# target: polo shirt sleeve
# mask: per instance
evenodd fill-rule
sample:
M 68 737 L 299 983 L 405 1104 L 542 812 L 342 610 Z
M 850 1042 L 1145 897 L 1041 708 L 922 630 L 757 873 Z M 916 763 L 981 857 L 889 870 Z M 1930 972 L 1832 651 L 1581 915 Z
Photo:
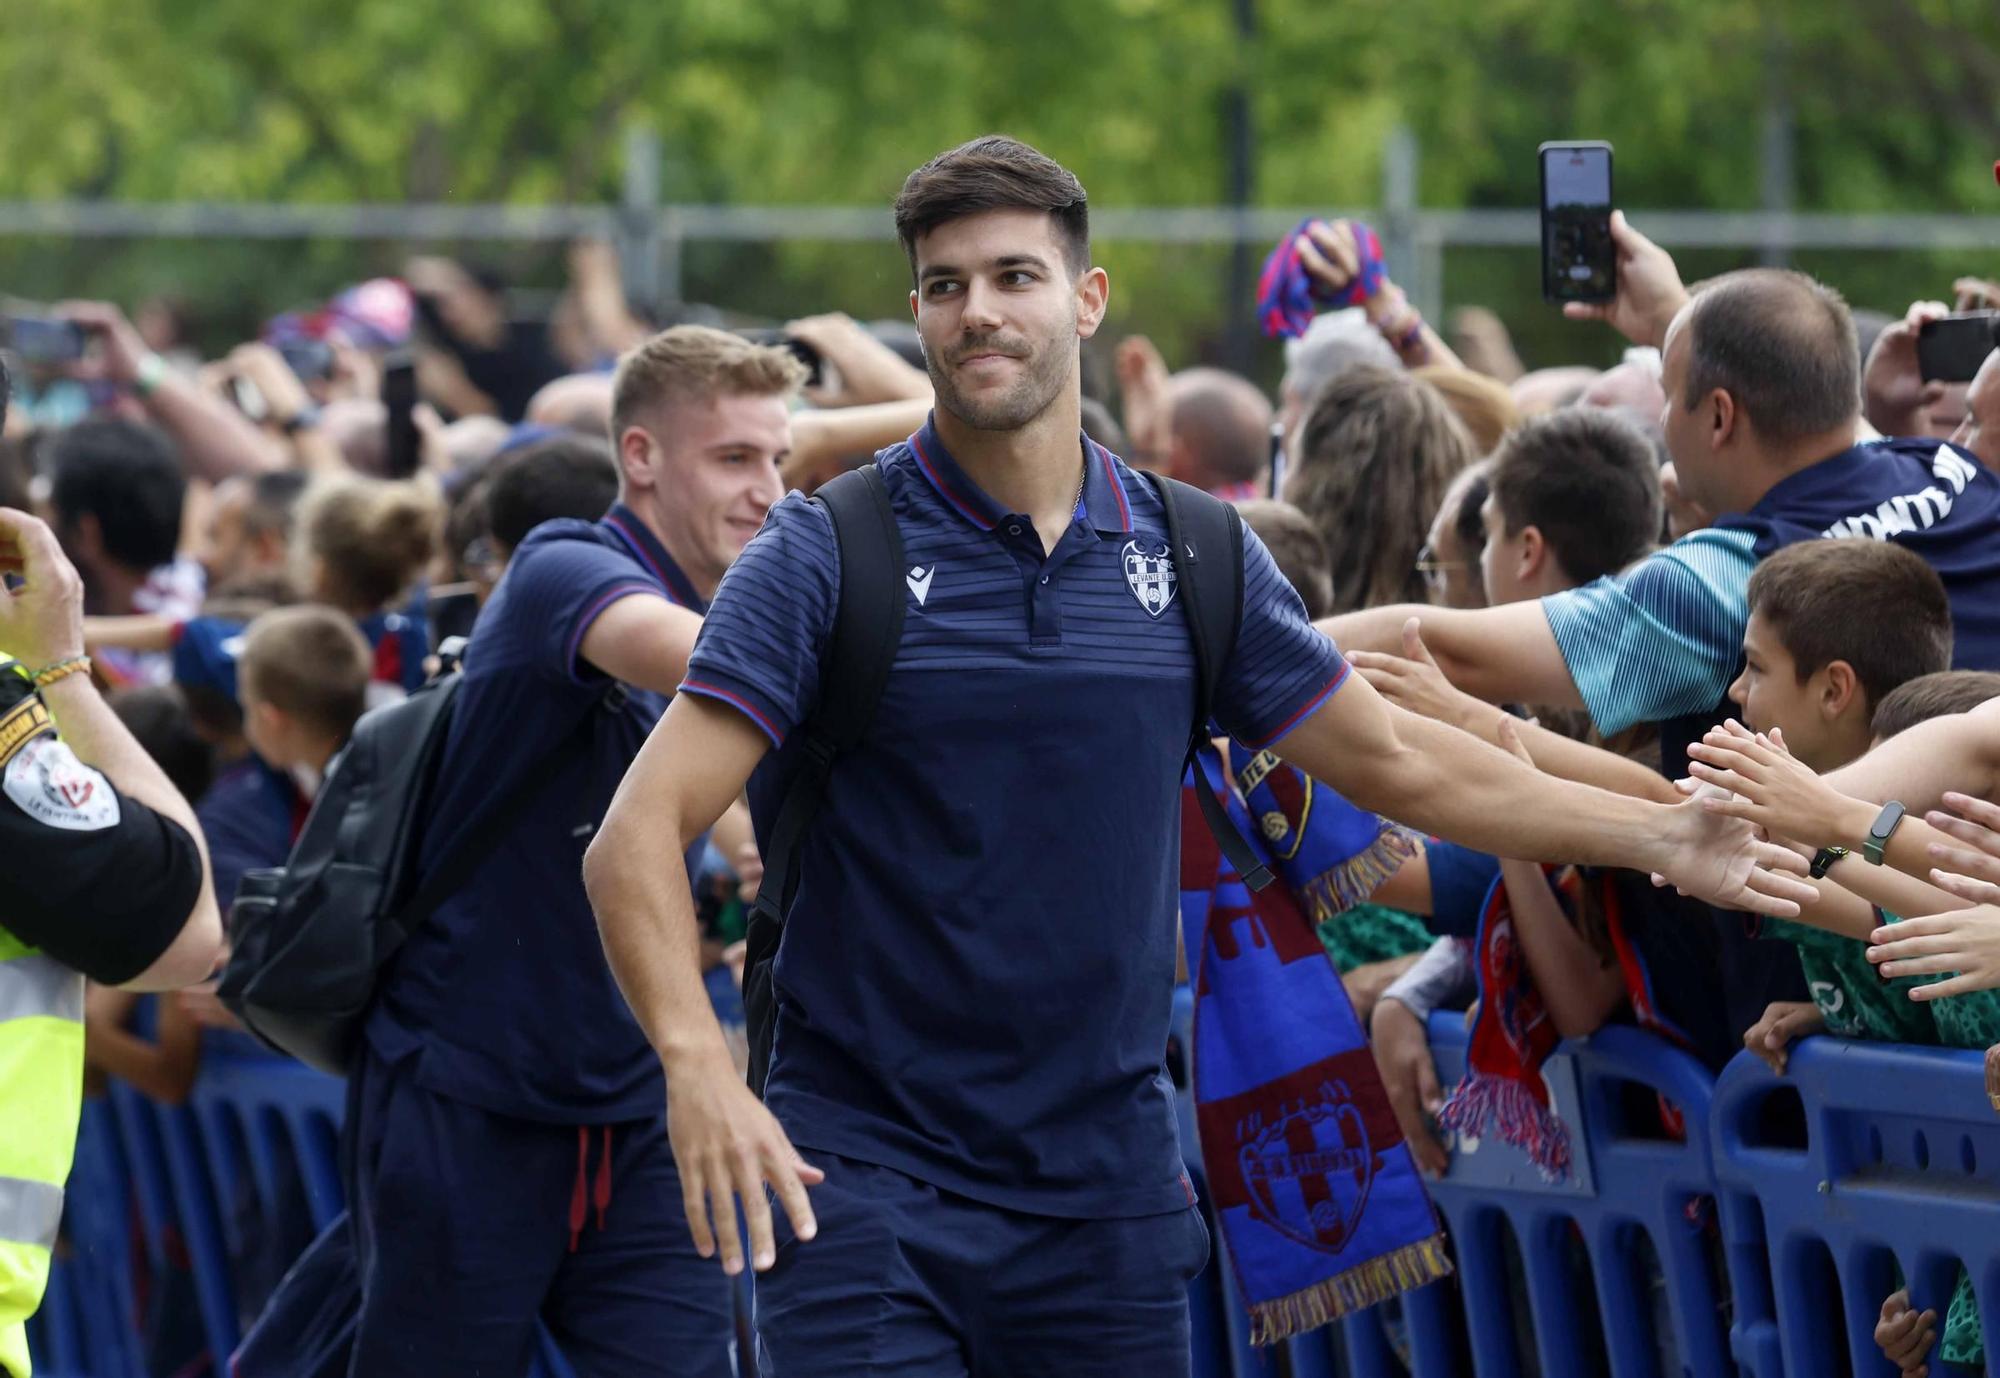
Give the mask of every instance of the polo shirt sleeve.
M 1609 737 L 1631 726 L 1704 711 L 1717 705 L 1736 673 L 1747 616 L 1747 583 L 1755 564 L 1754 537 L 1749 532 L 1711 529 L 1692 533 L 1628 570 L 1540 600 L 1570 675 L 1600 733 Z
M 1345 679 L 1349 668 L 1329 638 L 1311 626 L 1301 600 L 1255 533 L 1245 528 L 1243 615 L 1234 654 L 1223 672 L 1216 694 L 1215 716 L 1232 737 L 1254 752 L 1272 747 L 1336 691 Z
M 663 596 L 661 589 L 629 557 L 594 539 L 550 536 L 525 542 L 509 564 L 505 577 L 516 628 L 528 629 L 525 653 L 536 673 L 564 684 L 584 683 L 592 673 L 578 660 L 581 642 L 592 624 L 614 601 L 640 594 Z
M 831 520 L 822 507 L 793 492 L 770 511 L 766 523 L 728 570 L 705 617 L 680 691 L 722 701 L 747 716 L 776 746 L 812 712 L 818 698 L 821 660 L 838 604 L 839 557 Z

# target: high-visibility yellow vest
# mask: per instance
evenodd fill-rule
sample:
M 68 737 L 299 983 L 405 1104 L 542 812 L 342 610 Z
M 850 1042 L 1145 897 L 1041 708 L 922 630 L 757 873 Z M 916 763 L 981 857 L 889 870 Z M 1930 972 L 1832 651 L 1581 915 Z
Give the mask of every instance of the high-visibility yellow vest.
M 84 980 L 80 975 L 31 949 L 0 928 L 0 1372 L 15 1378 L 30 1378 L 24 1321 L 38 1308 L 45 1289 L 79 1122 L 84 1054 Z

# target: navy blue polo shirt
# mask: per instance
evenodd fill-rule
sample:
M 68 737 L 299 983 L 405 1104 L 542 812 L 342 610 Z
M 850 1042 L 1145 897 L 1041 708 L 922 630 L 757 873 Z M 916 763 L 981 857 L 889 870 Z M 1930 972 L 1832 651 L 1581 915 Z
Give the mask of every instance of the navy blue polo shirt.
M 418 1083 L 431 1090 L 505 1114 L 558 1123 L 598 1123 L 657 1116 L 664 1110 L 663 1079 L 656 1058 L 611 976 L 581 877 L 583 854 L 620 780 L 665 707 L 666 697 L 626 687 L 621 701 L 602 674 L 578 658 L 581 641 L 596 617 L 620 598 L 651 593 L 700 611 L 703 602 L 661 545 L 622 504 L 597 523 L 564 519 L 541 524 L 523 541 L 474 627 L 465 656 L 465 679 L 448 737 L 436 810 L 420 844 L 424 865 L 435 865 L 547 751 L 589 719 L 588 738 L 549 765 L 530 809 L 458 894 L 443 904 L 393 961 L 368 1029 L 372 1045 L 386 1059 L 416 1058 Z
M 1196 704 L 1196 670 L 1184 612 L 1167 581 L 1164 515 L 1149 484 L 1087 439 L 1085 495 L 1049 556 L 1028 517 L 1007 512 L 970 480 L 929 427 L 878 457 L 906 548 L 904 633 L 871 734 L 833 770 L 826 804 L 803 847 L 797 895 L 774 973 L 780 1008 L 767 1099 L 796 1145 L 889 1167 L 955 1193 L 1014 1210 L 1073 1217 L 1133 1217 L 1187 1206 L 1170 1082 L 1163 1069 L 1174 977 L 1182 766 Z M 794 494 L 778 505 L 720 586 L 681 689 L 735 705 L 780 747 L 754 774 L 749 795 L 760 838 L 769 836 L 793 730 L 813 709 L 838 595 L 837 550 L 825 510 Z M 1253 534 L 1246 538 L 1243 628 L 1215 705 L 1219 722 L 1253 749 L 1273 744 L 1341 686 L 1347 670 Z

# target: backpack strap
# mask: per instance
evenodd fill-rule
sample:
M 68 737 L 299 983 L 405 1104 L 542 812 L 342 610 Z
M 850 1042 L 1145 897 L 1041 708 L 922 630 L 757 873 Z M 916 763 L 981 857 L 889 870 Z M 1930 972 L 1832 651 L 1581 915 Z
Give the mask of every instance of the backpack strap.
M 1163 476 L 1148 474 L 1162 502 L 1179 592 L 1186 609 L 1197 670 L 1196 710 L 1187 756 L 1187 766 L 1198 771 L 1197 754 L 1211 738 L 1210 726 L 1216 694 L 1224 670 L 1233 656 L 1241 624 L 1243 599 L 1244 533 L 1240 512 L 1232 505 L 1197 488 Z M 1205 820 L 1220 849 L 1251 891 L 1259 891 L 1272 883 L 1272 873 L 1231 820 L 1223 806 L 1198 772 L 1196 794 Z
M 751 1048 L 750 1084 L 761 1095 L 775 1024 L 775 997 L 769 973 L 797 887 L 799 854 L 822 803 L 835 759 L 859 743 L 873 719 L 900 644 L 905 611 L 901 577 L 904 563 L 902 540 L 884 480 L 877 465 L 871 463 L 827 481 L 814 494 L 833 522 L 839 561 L 838 604 L 822 670 L 819 702 L 797 730 L 800 750 L 765 845 L 764 874 L 748 921 L 745 990 Z

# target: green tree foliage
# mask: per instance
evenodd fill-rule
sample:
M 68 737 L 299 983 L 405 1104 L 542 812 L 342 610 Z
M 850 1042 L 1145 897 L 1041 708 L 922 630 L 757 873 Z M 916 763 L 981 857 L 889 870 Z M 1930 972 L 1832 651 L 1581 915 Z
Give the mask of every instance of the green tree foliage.
M 1842 210 L 2000 208 L 1989 170 L 2000 132 L 2000 7 L 1978 0 L 1446 0 L 1252 0 L 1254 35 L 1239 36 L 1235 0 L 674 0 L 482 0 L 478 5 L 392 0 L 297 6 L 262 0 L 10 0 L 0 42 L 0 87 L 12 96 L 0 128 L 0 199 L 76 196 L 145 200 L 552 202 L 617 198 L 624 129 L 649 123 L 665 140 L 664 195 L 678 201 L 885 205 L 910 167 L 944 146 L 992 128 L 1020 134 L 1073 165 L 1100 206 L 1215 204 L 1228 184 L 1221 112 L 1226 92 L 1244 85 L 1255 117 L 1255 200 L 1266 205 L 1365 205 L 1378 199 L 1384 136 L 1403 123 L 1422 141 L 1422 199 L 1429 207 L 1533 204 L 1535 143 L 1550 137 L 1607 137 L 1617 146 L 1619 197 L 1628 206 L 1747 208 L 1758 205 L 1760 126 L 1773 103 L 1796 117 L 1798 206 Z M 0 276 L 110 292 L 177 286 L 220 305 L 276 310 L 357 272 L 392 267 L 401 246 L 27 244 L 0 243 Z M 693 246 L 687 260 L 690 294 L 769 312 L 824 303 L 875 316 L 899 311 L 904 271 L 893 245 Z M 1111 244 L 1119 323 L 1144 325 L 1190 352 L 1214 343 L 1225 315 L 1221 249 Z M 1557 341 L 1585 338 L 1538 310 L 1531 253 L 1453 255 L 1450 298 L 1492 300 Z M 1941 289 L 1939 266 L 1914 258 L 1870 284 L 1882 303 Z M 552 284 L 559 256 L 535 248 L 496 255 L 518 276 Z

